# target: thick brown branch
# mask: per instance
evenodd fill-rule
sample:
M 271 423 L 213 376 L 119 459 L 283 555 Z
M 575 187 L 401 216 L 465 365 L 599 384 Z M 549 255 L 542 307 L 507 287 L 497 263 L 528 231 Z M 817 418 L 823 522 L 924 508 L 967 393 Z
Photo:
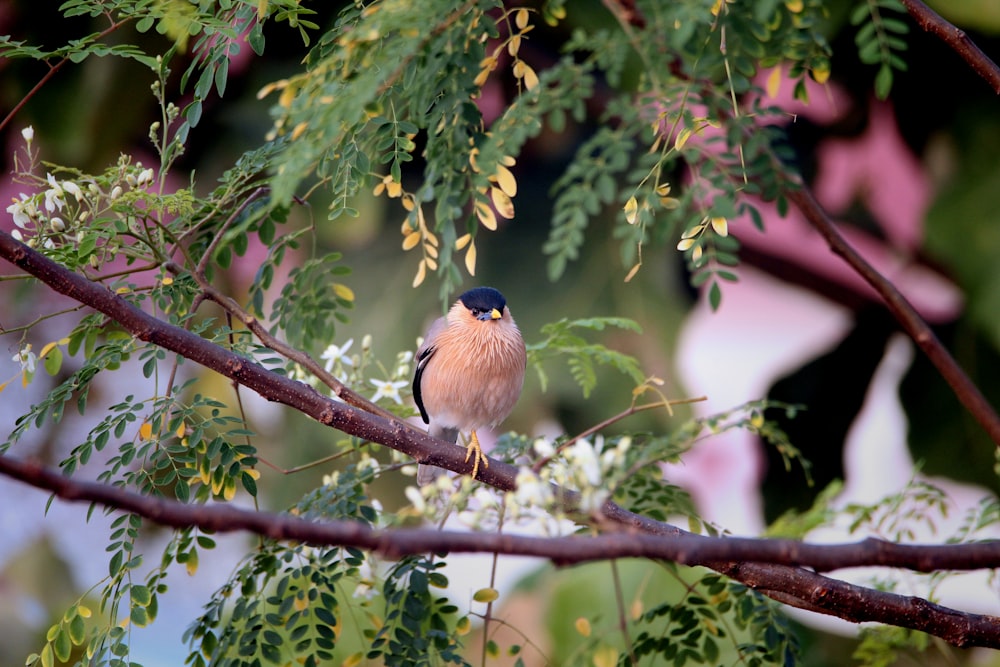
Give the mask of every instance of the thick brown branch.
M 349 405 L 331 400 L 304 384 L 268 371 L 259 365 L 180 328 L 158 320 L 102 286 L 64 268 L 0 231 L 0 256 L 43 281 L 53 289 L 107 315 L 137 337 L 181 355 L 256 391 L 268 400 L 281 402 L 345 433 L 390 446 L 423 462 L 468 474 L 470 465 L 464 461 L 464 449 L 435 439 Z M 624 527 L 592 547 L 633 549 L 633 556 L 676 540 L 674 559 L 681 563 L 701 564 L 724 573 L 782 602 L 855 621 L 877 621 L 925 631 L 955 644 L 1000 647 L 1000 624 L 996 619 L 943 608 L 918 599 L 878 592 L 832 579 L 798 567 L 711 557 L 723 552 L 688 551 L 713 541 L 686 533 L 676 527 L 628 512 L 611 502 L 604 505 L 603 518 Z M 98 484 L 78 482 L 25 463 L 18 473 L 17 462 L 3 457 L 0 471 L 49 489 L 70 500 L 97 502 L 137 513 L 167 525 L 201 526 L 218 530 L 246 530 L 277 539 L 294 539 L 323 544 L 352 544 L 394 555 L 408 551 L 467 550 L 544 555 L 544 540 L 528 545 L 515 536 L 474 534 L 457 537 L 446 536 L 447 544 L 426 542 L 427 536 L 390 533 L 367 533 L 361 524 L 309 523 L 293 517 L 238 510 L 230 506 L 191 506 L 163 499 L 150 498 Z M 502 490 L 513 489 L 517 468 L 499 461 L 491 461 L 490 467 L 481 471 L 480 481 Z M 791 548 L 782 557 L 800 563 L 803 546 L 790 547 L 773 542 L 771 557 Z M 748 549 L 743 555 L 760 562 L 753 540 L 713 549 Z M 557 545 L 554 562 L 567 562 L 566 549 Z M 568 504 L 573 505 L 576 494 L 560 492 Z M 996 565 L 996 560 L 983 557 L 984 561 Z M 924 562 L 919 567 L 934 567 Z
M 947 21 L 920 0 L 902 0 L 907 10 L 922 29 L 938 37 L 954 50 L 974 71 L 987 81 L 995 93 L 1000 94 L 1000 68 L 968 37 L 964 31 Z
M 860 622 L 874 620 L 898 625 L 902 617 L 906 626 L 940 635 L 955 644 L 1000 647 L 1000 619 L 991 616 L 967 614 L 916 598 L 878 592 L 791 567 L 776 570 L 751 561 L 812 567 L 819 570 L 872 565 L 903 567 L 918 570 L 991 568 L 1000 565 L 1000 542 L 939 546 L 902 545 L 871 539 L 852 544 L 820 545 L 790 541 L 708 537 L 690 534 L 654 535 L 633 530 L 620 530 L 597 536 L 542 538 L 510 534 L 409 529 L 376 530 L 360 522 L 342 521 L 313 522 L 294 516 L 247 510 L 229 505 L 198 506 L 142 495 L 100 483 L 80 481 L 62 475 L 39 464 L 0 455 L 0 473 L 75 502 L 92 502 L 145 517 L 164 525 L 180 528 L 193 527 L 212 532 L 248 531 L 278 540 L 291 540 L 319 546 L 348 546 L 371 550 L 391 558 L 420 553 L 491 553 L 545 558 L 561 565 L 630 557 L 655 558 L 690 565 L 714 564 L 719 571 L 794 605 Z

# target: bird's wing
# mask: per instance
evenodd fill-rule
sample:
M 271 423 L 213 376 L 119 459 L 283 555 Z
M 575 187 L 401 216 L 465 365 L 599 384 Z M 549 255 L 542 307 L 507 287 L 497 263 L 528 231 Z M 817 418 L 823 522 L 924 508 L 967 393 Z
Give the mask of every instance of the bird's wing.
M 412 388 L 413 398 L 419 410 L 424 423 L 430 424 L 430 420 L 423 403 L 421 385 L 422 376 L 428 362 L 436 350 L 435 341 L 440 332 L 447 328 L 447 321 L 444 317 L 436 319 L 429 329 L 422 344 L 417 351 L 416 356 L 417 364 Z

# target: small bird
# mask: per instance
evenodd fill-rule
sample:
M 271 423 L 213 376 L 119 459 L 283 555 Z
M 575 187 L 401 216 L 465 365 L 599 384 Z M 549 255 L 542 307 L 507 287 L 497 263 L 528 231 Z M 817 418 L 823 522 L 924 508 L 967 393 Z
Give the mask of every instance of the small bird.
M 413 395 L 423 421 L 428 424 L 430 435 L 455 443 L 459 432 L 469 432 L 465 461 L 474 455 L 472 478 L 476 478 L 481 463 L 488 468 L 488 460 L 482 452 L 476 430 L 494 426 L 506 418 L 513 408 L 521 393 L 526 365 L 525 343 L 507 307 L 505 298 L 498 290 L 488 287 L 478 287 L 463 293 L 445 316 L 436 320 L 430 327 L 417 353 L 417 363 L 413 385 Z M 432 481 L 436 475 L 432 467 L 420 465 L 416 479 L 422 485 Z

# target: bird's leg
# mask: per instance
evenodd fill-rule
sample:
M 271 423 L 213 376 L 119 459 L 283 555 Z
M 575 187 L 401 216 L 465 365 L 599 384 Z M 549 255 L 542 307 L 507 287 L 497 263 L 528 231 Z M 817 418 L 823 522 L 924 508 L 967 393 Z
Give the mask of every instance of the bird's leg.
M 489 466 L 488 458 L 483 453 L 475 430 L 472 430 L 468 441 L 465 459 L 467 463 L 475 451 L 475 457 L 473 461 L 473 466 L 472 476 L 475 480 L 478 473 L 480 462 L 482 462 L 484 468 Z

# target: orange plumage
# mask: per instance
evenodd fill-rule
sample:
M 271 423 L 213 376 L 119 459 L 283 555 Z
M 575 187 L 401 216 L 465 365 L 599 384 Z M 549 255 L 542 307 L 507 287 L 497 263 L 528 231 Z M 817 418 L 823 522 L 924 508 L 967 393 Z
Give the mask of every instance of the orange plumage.
M 475 479 L 481 461 L 485 468 L 489 463 L 479 447 L 476 429 L 498 425 L 511 412 L 521 392 L 526 364 L 525 344 L 501 293 L 493 288 L 481 287 L 463 293 L 445 316 L 431 325 L 417 354 L 417 366 L 413 386 L 414 398 L 431 435 L 455 443 L 459 432 L 470 433 L 466 460 L 475 453 L 472 475 Z M 423 484 L 433 478 L 433 472 L 422 466 L 418 470 L 418 482 Z

